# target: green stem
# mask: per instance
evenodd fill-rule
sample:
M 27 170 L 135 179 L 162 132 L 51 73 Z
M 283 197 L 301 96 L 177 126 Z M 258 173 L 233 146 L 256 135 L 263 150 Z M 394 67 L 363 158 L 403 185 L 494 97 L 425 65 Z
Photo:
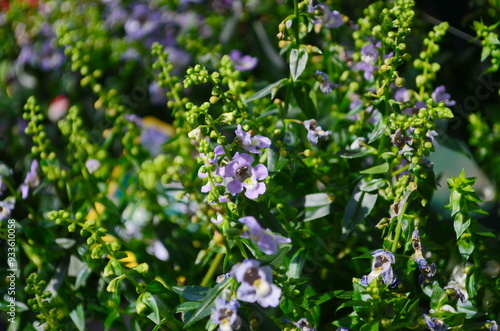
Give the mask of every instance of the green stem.
M 391 250 L 394 254 L 396 252 L 399 241 L 401 236 L 402 230 L 402 219 L 405 213 L 408 206 L 408 200 L 406 200 L 406 201 L 402 208 L 400 212 L 397 220 L 398 224 L 397 223 L 396 231 L 393 243 Z
M 217 253 L 207 273 L 203 279 L 200 285 L 203 286 L 207 286 L 213 277 L 223 258 L 224 254 L 225 253 Z

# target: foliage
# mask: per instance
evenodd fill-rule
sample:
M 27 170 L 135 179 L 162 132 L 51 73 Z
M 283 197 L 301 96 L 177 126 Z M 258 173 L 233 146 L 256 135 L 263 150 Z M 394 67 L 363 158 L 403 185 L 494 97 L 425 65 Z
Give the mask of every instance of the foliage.
M 1 307 L 9 312 L 9 298 L 15 296 L 16 313 L 0 315 L 9 330 L 67 329 L 144 330 L 312 330 L 495 329 L 500 303 L 498 224 L 491 230 L 482 218 L 495 208 L 483 203 L 466 171 L 448 176 L 449 205 L 433 197 L 441 180 L 431 161 L 453 142 L 445 128 L 447 121 L 462 114 L 453 111 L 458 102 L 439 81 L 447 72 L 447 39 L 450 25 L 444 21 L 429 28 L 413 0 L 373 1 L 358 8 L 346 1 L 170 1 L 87 1 L 57 0 L 2 2 L 0 21 L 0 101 L 0 235 L 3 251 L 10 253 L 0 268 L 6 275 Z M 469 115 L 469 143 L 476 160 L 493 182 L 492 194 L 498 199 L 499 161 L 495 148 L 500 138 L 498 118 L 476 112 Z M 482 50 L 475 61 L 488 61 L 484 76 L 497 73 L 500 57 L 496 12 L 486 11 L 486 24 L 479 15 L 472 23 Z M 14 265 L 15 291 L 8 290 Z M 450 208 L 451 213 L 436 213 L 436 209 Z

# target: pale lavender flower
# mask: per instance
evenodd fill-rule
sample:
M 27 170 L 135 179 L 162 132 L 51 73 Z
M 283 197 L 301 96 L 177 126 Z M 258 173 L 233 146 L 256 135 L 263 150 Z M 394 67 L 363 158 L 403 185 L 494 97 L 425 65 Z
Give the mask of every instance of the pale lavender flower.
M 214 158 L 208 160 L 209 165 L 213 165 L 215 168 L 212 174 L 212 178 L 219 177 L 225 178 L 225 167 L 219 167 L 219 156 L 224 155 L 224 151 L 223 146 L 219 145 L 214 148 Z M 209 177 L 205 166 L 201 166 L 198 172 L 198 178 L 204 178 Z M 206 181 L 208 182 L 202 186 L 201 191 L 203 193 L 207 193 L 212 189 L 212 185 L 210 181 Z M 214 182 L 214 186 L 222 186 L 225 185 L 221 182 Z M 204 158 L 206 156 L 201 152 L 200 157 Z
M 444 331 L 448 329 L 448 326 L 442 321 L 435 317 L 431 317 L 425 314 L 423 314 L 423 318 L 424 317 L 428 327 L 431 331 Z
M 403 135 L 402 131 L 399 127 L 394 134 L 390 135 L 391 140 L 392 144 L 400 149 L 398 153 L 402 154 L 405 152 L 412 151 L 413 149 L 411 146 L 413 142 L 413 138 Z
M 260 154 L 262 153 L 261 148 L 268 148 L 271 144 L 271 140 L 264 136 L 256 135 L 252 137 L 250 133 L 243 130 L 241 125 L 239 123 L 235 132 L 236 136 L 242 147 L 244 149 L 251 153 Z
M 124 26 L 127 37 L 133 40 L 137 40 L 142 39 L 152 33 L 158 29 L 161 23 L 161 12 L 151 10 L 147 5 L 143 4 L 137 4 L 133 6 L 132 12 L 128 18 L 125 22 Z
M 128 114 L 124 116 L 128 121 L 136 124 L 141 130 L 140 140 L 141 144 L 144 148 L 150 152 L 150 154 L 156 156 L 162 152 L 162 147 L 171 137 L 165 132 L 169 130 L 166 124 L 158 120 L 155 120 L 160 123 L 158 124 L 145 123 L 145 120 L 134 114 Z
M 241 326 L 241 319 L 237 313 L 239 306 L 239 302 L 233 299 L 231 301 L 227 301 L 218 297 L 215 301 L 215 309 L 216 310 L 212 309 L 211 314 L 211 319 L 213 323 L 219 325 L 219 331 L 227 331 L 238 330 Z
M 397 89 L 394 95 L 394 100 L 405 103 L 411 100 L 412 91 L 408 89 L 404 88 L 400 88 L 398 89 Z
M 451 98 L 450 94 L 446 92 L 446 89 L 444 85 L 442 85 L 437 87 L 434 91 L 431 96 L 433 100 L 437 103 L 442 102 L 444 102 L 445 105 L 449 107 L 456 105 L 456 103 L 453 99 L 452 101 Z
M 357 66 L 358 70 L 364 71 L 364 77 L 367 81 L 373 76 L 373 72 L 379 68 L 375 65 L 377 61 L 379 54 L 377 47 L 378 44 L 367 44 L 362 48 L 361 53 L 361 62 Z
M 489 329 L 489 331 L 498 331 L 498 326 L 496 321 L 494 320 L 487 320 L 486 322 L 490 323 L 491 325 Z
M 276 235 L 272 233 L 270 229 L 263 229 L 257 221 L 253 216 L 239 218 L 239 222 L 245 225 L 248 231 L 244 233 L 241 237 L 251 239 L 259 248 L 263 252 L 268 255 L 272 254 L 276 254 L 278 251 L 278 244 L 291 243 L 291 239 Z
M 39 165 L 38 160 L 33 160 L 31 164 L 30 170 L 27 174 L 23 183 L 19 188 L 20 192 L 21 190 L 22 199 L 26 199 L 28 196 L 29 189 L 38 187 L 40 184 L 40 179 L 37 172 L 38 172 Z
M 9 197 L 0 202 L 0 221 L 7 219 L 11 216 L 11 213 L 15 206 L 15 202 L 16 202 L 14 197 Z
M 428 130 L 426 133 L 426 140 L 431 142 L 435 149 L 440 147 L 435 137 L 439 136 L 438 135 L 437 131 L 433 130 Z
M 303 122 L 304 127 L 308 130 L 307 137 L 308 141 L 314 146 L 316 146 L 318 142 L 318 138 L 326 139 L 326 138 L 332 134 L 332 130 L 325 131 L 320 127 L 322 126 L 317 126 L 317 122 L 315 119 L 311 119 Z
M 292 323 L 298 328 L 302 331 L 316 331 L 307 320 L 306 318 L 303 318 L 296 322 L 290 322 Z
M 236 153 L 231 162 L 226 165 L 225 170 L 225 175 L 234 179 L 227 184 L 227 188 L 232 195 L 242 192 L 245 187 L 245 196 L 251 199 L 255 199 L 266 191 L 266 184 L 258 181 L 268 178 L 268 169 L 262 164 L 257 164 L 254 168 L 252 165 L 254 158 L 250 154 L 244 153 L 240 154 Z
M 388 285 L 392 288 L 396 287 L 400 283 L 394 275 L 391 265 L 395 263 L 395 258 L 392 252 L 380 249 L 370 253 L 374 258 L 372 264 L 372 269 L 370 274 L 363 276 L 361 280 L 361 285 L 365 286 L 365 287 L 380 276 L 382 276 L 382 280 L 384 284 Z
M 64 60 L 64 55 L 61 49 L 57 48 L 55 39 L 49 39 L 42 44 L 41 48 L 38 53 L 39 59 L 39 65 L 41 70 L 46 71 L 50 71 L 55 69 L 61 66 Z
M 343 25 L 344 21 L 341 14 L 335 10 L 331 12 L 329 6 L 324 3 L 312 0 L 308 7 L 308 12 L 312 12 L 319 11 L 320 13 L 319 15 L 315 15 L 315 19 L 310 20 L 314 25 L 318 24 L 323 26 L 327 28 L 337 28 Z
M 316 71 L 316 76 L 320 84 L 320 89 L 322 93 L 326 94 L 330 93 L 333 89 L 339 87 L 339 85 L 332 82 L 330 80 L 327 74 L 323 72 L 319 71 Z
M 454 298 L 458 299 L 456 298 L 460 299 L 460 300 L 463 304 L 467 299 L 466 295 L 463 293 L 459 287 L 451 285 L 447 285 L 449 286 L 445 286 L 443 289 L 448 290 L 446 289 L 452 290 L 447 294 L 451 294 Z
M 88 161 L 87 159 L 85 166 L 86 164 L 87 171 L 91 174 L 92 174 L 100 168 L 101 164 L 98 159 L 89 159 Z
M 246 259 L 240 264 L 234 266 L 231 271 L 231 276 L 237 280 L 240 284 L 236 293 L 238 299 L 247 302 L 256 302 L 265 308 L 268 307 L 278 307 L 282 291 L 279 287 L 272 283 L 272 277 L 271 268 L 267 266 L 260 267 L 260 262 L 256 260 Z
M 210 219 L 213 224 L 218 226 L 219 225 L 220 225 L 224 220 L 223 216 L 219 213 L 216 213 L 216 217 L 211 217 L 211 219 Z
M 230 52 L 229 56 L 232 62 L 235 69 L 242 72 L 244 71 L 248 71 L 253 69 L 257 66 L 258 62 L 258 58 L 250 56 L 251 55 L 242 55 L 241 51 L 235 49 Z

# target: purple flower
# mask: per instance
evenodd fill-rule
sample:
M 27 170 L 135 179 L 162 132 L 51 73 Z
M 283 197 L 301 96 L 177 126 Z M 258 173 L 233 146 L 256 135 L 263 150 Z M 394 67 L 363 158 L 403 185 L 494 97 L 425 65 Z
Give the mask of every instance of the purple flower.
M 364 275 L 361 280 L 361 285 L 365 286 L 365 287 L 380 276 L 382 276 L 382 280 L 384 284 L 388 285 L 392 288 L 396 287 L 400 283 L 394 275 L 391 265 L 395 263 L 395 258 L 392 252 L 380 249 L 370 253 L 374 258 L 372 264 L 372 270 L 369 275 Z
M 281 294 L 281 290 L 279 287 L 272 283 L 272 277 L 271 268 L 267 266 L 260 267 L 260 262 L 256 260 L 246 259 L 240 264 L 234 266 L 231 271 L 231 276 L 237 280 L 240 284 L 236 293 L 238 299 L 247 302 L 257 302 L 263 307 L 277 307 L 279 304 Z
M 85 166 L 86 164 L 87 171 L 91 174 L 92 174 L 100 168 L 101 164 L 98 159 L 89 159 L 88 161 L 87 159 Z
M 437 131 L 433 130 L 428 130 L 426 133 L 426 141 L 430 141 L 434 147 L 435 148 L 439 148 L 439 145 L 435 137 L 438 136 L 438 135 Z
M 451 98 L 450 94 L 446 92 L 446 89 L 444 85 L 440 85 L 442 86 L 437 87 L 432 94 L 432 98 L 436 103 L 443 102 L 446 106 L 450 107 L 455 105 L 456 103 L 455 101 L 450 99 Z
M 498 331 L 498 326 L 496 321 L 494 320 L 487 320 L 486 322 L 490 323 L 491 325 L 489 329 L 489 331 Z
M 422 246 L 420 238 L 418 229 L 416 228 L 412 235 L 412 245 L 415 251 L 414 260 L 417 264 L 421 272 L 419 276 L 419 283 L 423 285 L 424 287 L 432 283 L 432 277 L 436 274 L 437 268 L 434 263 L 429 264 L 423 256 L 424 247 Z
M 367 44 L 362 48 L 361 53 L 361 62 L 357 66 L 358 70 L 364 71 L 364 79 L 369 80 L 373 75 L 373 71 L 377 70 L 378 66 L 375 65 L 377 61 L 379 54 L 376 44 Z
M 242 72 L 244 71 L 248 71 L 253 69 L 257 66 L 258 60 L 258 58 L 250 56 L 251 55 L 242 55 L 241 51 L 235 49 L 230 52 L 229 56 L 232 62 L 235 69 Z
M 311 119 L 303 122 L 303 124 L 308 131 L 307 136 L 308 141 L 314 146 L 316 146 L 318 142 L 318 138 L 320 137 L 324 139 L 325 139 L 330 135 L 332 134 L 332 131 L 328 130 L 329 131 L 325 131 L 319 126 L 317 126 L 317 122 L 315 119 Z
M 230 331 L 239 329 L 241 325 L 241 318 L 237 314 L 239 306 L 239 302 L 233 299 L 229 302 L 221 298 L 217 298 L 215 302 L 215 310 L 211 310 L 211 319 L 213 323 L 219 325 L 219 331 Z
M 29 188 L 35 188 L 39 186 L 40 184 L 40 179 L 37 172 L 38 170 L 39 165 L 38 160 L 34 159 L 31 164 L 30 170 L 27 174 L 23 183 L 19 188 L 20 192 L 21 190 L 22 199 L 26 199 L 28 196 Z
M 411 146 L 413 142 L 413 138 L 409 137 L 406 136 L 402 134 L 402 131 L 399 127 L 394 134 L 390 135 L 392 144 L 397 147 L 400 148 L 399 154 L 413 150 Z
M 394 96 L 394 100 L 405 103 L 406 102 L 410 101 L 412 93 L 412 90 L 411 90 L 404 88 L 400 88 L 395 92 Z
M 136 124 L 141 130 L 140 140 L 141 144 L 144 148 L 150 152 L 150 154 L 156 156 L 162 152 L 162 147 L 170 138 L 170 134 L 173 130 L 169 124 L 162 121 L 156 118 L 152 117 L 148 117 L 141 118 L 134 114 L 128 114 L 124 117 L 129 121 Z
M 271 140 L 265 136 L 256 135 L 252 137 L 250 133 L 242 130 L 242 127 L 239 123 L 235 132 L 237 138 L 241 145 L 243 149 L 247 150 L 248 152 L 257 154 L 261 154 L 262 152 L 259 148 L 268 148 L 271 144 Z
M 0 221 L 2 221 L 10 217 L 11 213 L 15 206 L 15 198 L 11 197 L 9 197 L 0 202 Z
M 448 289 L 452 291 L 447 291 L 449 295 L 452 295 L 456 300 L 458 297 L 463 304 L 467 299 L 467 298 L 465 294 L 463 293 L 459 287 L 451 285 L 449 285 L 444 287 L 445 291 L 446 290 Z
M 307 320 L 306 318 L 303 318 L 296 322 L 290 322 L 292 323 L 298 328 L 302 331 L 316 331 Z
M 448 327 L 444 322 L 440 320 L 435 317 L 431 317 L 425 314 L 423 314 L 423 318 L 424 317 L 428 327 L 431 331 L 444 331 L 448 329 Z
M 338 84 L 333 84 L 335 83 L 331 82 L 327 74 L 323 72 L 319 71 L 316 71 L 316 76 L 320 84 L 320 89 L 324 94 L 328 94 L 329 93 L 335 88 L 339 86 Z
M 278 244 L 290 243 L 292 241 L 288 238 L 285 238 L 278 235 L 273 234 L 269 229 L 263 229 L 259 224 L 256 219 L 252 216 L 239 218 L 239 222 L 247 226 L 247 231 L 240 237 L 251 239 L 259 248 L 263 252 L 268 255 L 272 254 L 276 254 L 278 251 Z
M 124 28 L 127 35 L 131 40 L 139 40 L 149 35 L 158 29 L 161 23 L 161 13 L 157 11 L 153 11 L 149 9 L 147 5 L 143 4 L 137 4 L 133 7 L 132 12 L 128 18 L 125 22 Z
M 314 25 L 318 24 L 323 26 L 327 28 L 337 28 L 343 25 L 344 23 L 342 16 L 337 10 L 331 11 L 330 12 L 330 8 L 326 4 L 313 0 L 309 5 L 308 12 L 312 12 L 319 11 L 320 15 L 315 15 L 315 19 L 310 20 Z
M 240 154 L 236 153 L 233 159 L 225 168 L 225 175 L 234 179 L 227 184 L 227 189 L 234 195 L 242 192 L 244 187 L 246 189 L 245 196 L 251 199 L 255 199 L 266 191 L 266 184 L 258 181 L 268 177 L 268 169 L 262 164 L 257 164 L 254 168 L 252 165 L 254 159 L 250 154 L 244 153 Z
M 49 39 L 43 43 L 39 52 L 39 61 L 40 69 L 44 71 L 49 71 L 57 68 L 62 65 L 64 59 L 64 55 L 62 51 L 56 47 L 56 39 Z
M 214 150 L 214 158 L 208 160 L 209 165 L 211 165 L 215 167 L 211 174 L 213 179 L 217 177 L 225 178 L 225 167 L 219 167 L 219 156 L 224 154 L 224 150 L 222 146 L 218 145 Z M 208 175 L 206 168 L 203 165 L 198 172 L 198 178 L 206 178 Z M 202 186 L 201 191 L 203 193 L 207 193 L 212 189 L 212 185 L 209 180 L 205 185 Z M 214 181 L 214 186 L 220 186 L 225 185 L 221 182 Z M 200 157 L 204 158 L 206 156 L 202 153 Z

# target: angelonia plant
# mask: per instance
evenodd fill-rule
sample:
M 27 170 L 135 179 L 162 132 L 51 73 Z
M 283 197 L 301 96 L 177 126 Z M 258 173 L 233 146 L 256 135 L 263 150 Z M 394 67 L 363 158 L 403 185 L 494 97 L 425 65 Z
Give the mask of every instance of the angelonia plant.
M 460 100 L 441 82 L 451 53 L 444 45 L 451 28 L 445 21 L 430 25 L 414 0 L 361 1 L 355 4 L 345 1 L 290 0 L 286 1 L 190 0 L 120 1 L 26 0 L 1 2 L 0 11 L 0 149 L 0 231 L 2 275 L 0 329 L 13 330 L 429 330 L 497 330 L 500 319 L 500 258 L 498 205 L 484 204 L 468 168 L 443 177 L 432 163 L 446 147 L 461 148 L 446 128 L 448 121 L 463 115 L 454 111 Z M 478 110 L 462 118 L 470 135 L 463 150 L 473 157 L 493 184 L 490 193 L 497 202 L 500 160 L 495 151 L 500 138 L 500 117 L 486 117 Z M 483 13 L 479 8 L 470 29 L 477 32 L 475 47 L 482 47 L 476 60 L 487 67 L 483 75 L 497 73 L 500 64 L 499 17 L 492 6 Z M 434 198 L 438 187 L 446 192 L 446 201 Z M 489 89 L 499 86 L 491 76 Z M 494 217 L 496 223 L 486 223 L 486 217 Z

